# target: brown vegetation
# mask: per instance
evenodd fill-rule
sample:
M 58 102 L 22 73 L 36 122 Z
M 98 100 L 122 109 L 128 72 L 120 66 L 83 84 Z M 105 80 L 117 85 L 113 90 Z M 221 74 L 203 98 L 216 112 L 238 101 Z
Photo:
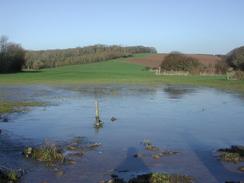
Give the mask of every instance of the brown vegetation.
M 159 67 L 162 62 L 164 59 L 168 54 L 164 54 L 164 53 L 162 54 L 155 54 L 142 58 L 132 58 L 128 59 L 129 62 L 137 64 L 145 65 L 146 67 L 155 68 Z
M 163 53 L 161 54 L 155 54 L 148 56 L 144 58 L 133 58 L 127 59 L 130 61 L 128 62 L 144 65 L 153 69 L 154 68 L 158 68 L 167 56 L 169 54 Z M 221 62 L 222 58 L 219 56 L 210 55 L 198 54 L 186 54 L 186 56 L 191 57 L 194 59 L 196 59 L 202 64 L 209 70 L 215 71 L 215 65 L 220 62 Z

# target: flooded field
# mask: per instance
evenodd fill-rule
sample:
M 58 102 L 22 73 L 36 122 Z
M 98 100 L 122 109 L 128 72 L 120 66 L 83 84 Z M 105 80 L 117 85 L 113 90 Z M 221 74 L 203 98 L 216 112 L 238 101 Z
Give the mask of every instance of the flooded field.
M 220 90 L 207 88 L 183 86 L 165 85 L 161 86 L 133 85 L 83 85 L 79 86 L 65 86 L 61 87 L 41 86 L 0 86 L 0 100 L 34 101 L 43 102 L 48 105 L 32 107 L 27 111 L 7 114 L 8 122 L 3 122 L 0 118 L 0 127 L 2 131 L 0 135 L 0 166 L 17 169 L 21 167 L 25 172 L 20 181 L 22 183 L 41 183 L 45 182 L 52 183 L 88 182 L 95 183 L 109 180 L 111 175 L 117 175 L 127 180 L 134 176 L 152 172 L 162 172 L 172 174 L 187 175 L 193 177 L 194 182 L 209 183 L 232 181 L 244 181 L 244 173 L 237 169 L 244 163 L 221 162 L 217 156 L 216 151 L 220 148 L 224 148 L 234 145 L 244 145 L 244 95 Z M 98 146 L 88 150 L 81 156 L 76 156 L 72 158 L 73 163 L 50 166 L 40 162 L 25 158 L 22 153 L 26 147 L 35 147 L 47 142 L 58 144 L 64 146 L 71 143 L 77 138 L 82 139 L 82 143 Z M 95 100 L 99 101 L 100 111 L 100 117 L 103 123 L 102 128 L 94 128 L 95 118 Z M 155 151 L 145 148 L 145 142 L 155 145 Z M 176 152 L 169 155 L 162 155 L 157 152 Z

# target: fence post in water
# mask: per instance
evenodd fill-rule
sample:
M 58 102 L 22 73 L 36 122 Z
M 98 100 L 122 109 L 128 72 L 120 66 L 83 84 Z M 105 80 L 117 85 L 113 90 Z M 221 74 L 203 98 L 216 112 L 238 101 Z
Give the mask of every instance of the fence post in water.
M 102 121 L 100 119 L 99 106 L 97 99 L 96 102 L 96 115 L 95 119 L 96 117 L 96 122 L 95 126 L 97 127 L 101 127 L 102 125 Z

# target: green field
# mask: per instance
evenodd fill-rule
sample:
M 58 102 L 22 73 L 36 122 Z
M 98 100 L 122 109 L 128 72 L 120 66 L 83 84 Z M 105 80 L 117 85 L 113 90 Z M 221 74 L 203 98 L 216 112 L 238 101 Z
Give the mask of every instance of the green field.
M 0 74 L 0 85 L 23 84 L 80 84 L 84 83 L 89 84 L 112 84 L 116 83 L 137 84 L 187 84 L 199 86 L 207 86 L 235 90 L 244 91 L 244 81 L 227 81 L 224 76 L 156 76 L 154 73 L 147 70 L 141 65 L 132 64 L 128 62 L 126 58 L 95 63 L 89 64 L 66 66 L 57 68 L 49 69 L 44 69 L 37 72 L 24 72 L 12 74 Z M 136 57 L 144 57 L 141 53 L 140 55 L 136 55 Z

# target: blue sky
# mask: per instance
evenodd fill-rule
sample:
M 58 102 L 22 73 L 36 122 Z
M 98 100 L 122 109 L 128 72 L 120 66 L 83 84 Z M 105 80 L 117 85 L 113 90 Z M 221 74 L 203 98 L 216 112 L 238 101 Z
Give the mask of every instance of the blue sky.
M 244 0 L 39 0 L 0 0 L 0 15 L 1 19 L 0 28 L 0 35 L 7 35 L 11 41 L 21 43 L 24 48 L 29 49 L 48 49 L 73 47 L 90 45 L 99 43 L 104 44 L 137 45 L 153 46 L 160 52 L 180 51 L 190 53 L 201 53 L 220 54 L 225 53 L 236 47 L 244 45 Z

